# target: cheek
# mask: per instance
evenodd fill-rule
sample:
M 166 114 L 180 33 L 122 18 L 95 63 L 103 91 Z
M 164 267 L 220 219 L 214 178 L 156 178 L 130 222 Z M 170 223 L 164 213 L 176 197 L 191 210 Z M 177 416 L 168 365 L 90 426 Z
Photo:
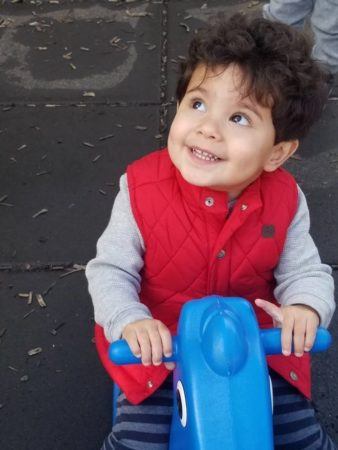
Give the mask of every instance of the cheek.
M 173 163 L 175 164 L 177 157 L 180 140 L 179 137 L 179 133 L 177 133 L 177 130 L 175 124 L 173 123 L 169 131 L 167 142 L 167 147 L 169 152 L 169 156 L 170 156 Z
M 187 120 L 179 114 L 177 114 L 174 119 L 171 126 L 169 134 L 171 140 L 175 141 L 179 141 L 184 139 L 188 133 L 189 131 L 189 121 Z

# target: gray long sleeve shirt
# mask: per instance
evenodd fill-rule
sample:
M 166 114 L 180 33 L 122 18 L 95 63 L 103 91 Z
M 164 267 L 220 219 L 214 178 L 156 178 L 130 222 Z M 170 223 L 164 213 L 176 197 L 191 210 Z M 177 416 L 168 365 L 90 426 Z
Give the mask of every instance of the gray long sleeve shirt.
M 140 302 L 139 296 L 141 280 L 140 272 L 143 266 L 143 256 L 145 249 L 142 237 L 132 213 L 126 174 L 120 178 L 120 191 L 115 200 L 110 220 L 107 227 L 97 242 L 97 256 L 89 262 L 86 269 L 86 274 L 94 307 L 95 321 L 104 328 L 105 336 L 109 342 L 119 339 L 125 326 L 134 321 L 152 317 L 148 308 Z M 335 310 L 334 293 L 334 285 L 329 266 L 321 263 L 318 251 L 309 233 L 310 222 L 308 208 L 304 194 L 298 186 L 298 208 L 294 218 L 288 230 L 286 241 L 279 263 L 274 272 L 276 283 L 274 294 L 277 300 L 281 305 L 304 304 L 309 306 L 316 310 L 320 317 L 322 326 L 327 327 Z

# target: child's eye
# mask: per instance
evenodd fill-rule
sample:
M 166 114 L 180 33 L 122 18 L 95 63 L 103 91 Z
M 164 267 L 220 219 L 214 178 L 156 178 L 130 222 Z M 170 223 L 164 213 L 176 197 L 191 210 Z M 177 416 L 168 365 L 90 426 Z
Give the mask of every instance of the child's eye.
M 204 112 L 206 111 L 206 107 L 204 103 L 203 102 L 199 100 L 196 100 L 192 102 L 192 105 L 193 109 Z
M 243 126 L 245 126 L 250 125 L 250 121 L 245 115 L 241 114 L 235 114 L 233 115 L 232 115 L 230 120 Z

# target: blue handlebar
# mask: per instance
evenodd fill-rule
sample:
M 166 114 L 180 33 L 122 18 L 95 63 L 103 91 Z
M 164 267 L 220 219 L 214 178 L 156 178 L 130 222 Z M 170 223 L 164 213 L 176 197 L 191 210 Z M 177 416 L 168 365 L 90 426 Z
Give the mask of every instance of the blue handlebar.
M 136 364 L 140 364 L 141 360 L 140 357 L 136 357 L 131 351 L 128 344 L 126 340 L 120 340 L 111 344 L 109 348 L 109 357 L 111 361 L 118 365 Z M 173 362 L 177 360 L 177 336 L 172 337 L 172 345 L 173 353 L 171 357 L 166 357 L 162 358 L 162 362 Z
M 116 365 L 136 364 L 140 364 L 140 358 L 133 355 L 126 341 L 124 340 L 119 340 L 110 345 L 109 350 L 109 357 Z M 266 355 L 274 355 L 282 353 L 281 346 L 281 328 L 273 328 L 271 329 L 264 329 L 260 330 L 261 341 Z M 316 339 L 310 353 L 326 351 L 330 347 L 332 339 L 330 334 L 326 329 L 319 327 L 317 331 Z M 174 335 L 172 343 L 173 353 L 171 357 L 164 357 L 162 362 L 175 362 L 177 359 L 178 337 Z
M 266 355 L 274 355 L 282 353 L 281 344 L 281 328 L 274 328 L 272 329 L 264 329 L 260 330 L 260 335 L 261 339 L 264 349 Z M 321 352 L 326 350 L 331 346 L 332 338 L 329 332 L 325 328 L 319 327 L 317 331 L 316 338 L 313 346 L 310 353 Z

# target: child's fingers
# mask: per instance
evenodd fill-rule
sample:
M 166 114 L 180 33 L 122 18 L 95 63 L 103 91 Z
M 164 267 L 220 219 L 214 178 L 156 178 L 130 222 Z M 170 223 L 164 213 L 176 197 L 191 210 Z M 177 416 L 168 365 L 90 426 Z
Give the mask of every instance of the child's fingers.
M 156 328 L 149 330 L 149 336 L 151 348 L 151 356 L 153 365 L 157 366 L 161 364 L 162 362 L 162 357 L 163 353 L 162 348 L 162 341 L 157 326 Z
M 306 320 L 298 318 L 299 319 L 294 322 L 293 337 L 294 351 L 295 356 L 299 357 L 303 355 L 304 351 L 305 340 L 306 328 Z
M 165 367 L 169 370 L 173 370 L 175 367 L 175 363 L 173 362 L 164 362 Z
M 160 321 L 152 319 L 147 319 L 143 320 L 137 321 L 126 326 L 123 331 L 122 336 L 127 342 L 133 354 L 138 357 L 141 357 L 142 364 L 147 365 L 153 364 L 158 365 L 162 364 L 163 353 L 167 356 L 171 356 L 172 350 L 171 334 L 168 328 Z M 168 368 L 171 369 L 175 366 L 168 362 Z
M 292 317 L 287 317 L 289 318 L 284 318 L 282 328 L 281 336 L 282 352 L 285 356 L 289 356 L 291 353 L 292 338 L 293 332 L 294 322 L 294 318 Z
M 283 318 L 281 308 L 270 302 L 262 299 L 256 299 L 255 302 L 256 306 L 262 308 L 265 312 L 271 316 L 274 322 L 275 326 L 282 326 Z
M 141 352 L 141 356 L 142 364 L 145 365 L 150 365 L 152 360 L 152 351 L 151 344 L 149 336 L 148 331 L 144 329 L 137 331 L 137 338 L 140 346 Z
M 132 330 L 127 332 L 122 336 L 127 342 L 129 346 L 131 351 L 134 355 L 134 356 L 139 357 L 141 356 L 141 349 L 138 341 L 136 332 Z
M 172 337 L 170 332 L 168 328 L 162 323 L 159 326 L 159 332 L 161 337 L 162 343 L 163 352 L 164 356 L 169 357 L 172 355 Z M 165 367 L 169 370 L 173 370 L 175 367 L 175 363 L 173 362 L 164 362 Z
M 163 353 L 165 357 L 170 357 L 172 354 L 172 338 L 171 334 L 169 330 L 164 324 L 160 322 L 158 328 L 162 344 Z
M 305 339 L 304 350 L 307 352 L 309 352 L 313 346 L 315 340 L 317 329 L 317 323 L 313 323 L 313 322 L 308 320 L 306 326 L 306 335 Z

